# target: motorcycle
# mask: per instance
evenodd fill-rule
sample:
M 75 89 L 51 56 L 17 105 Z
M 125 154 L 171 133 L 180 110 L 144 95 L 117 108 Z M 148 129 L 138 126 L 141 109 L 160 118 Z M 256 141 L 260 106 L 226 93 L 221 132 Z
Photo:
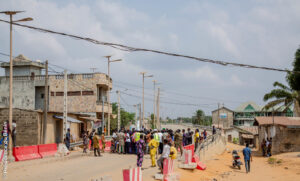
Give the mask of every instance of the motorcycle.
M 233 157 L 232 166 L 235 167 L 233 168 L 238 167 L 238 169 L 242 169 L 241 168 L 242 163 L 240 157 L 235 149 L 234 151 L 233 149 L 232 156 Z

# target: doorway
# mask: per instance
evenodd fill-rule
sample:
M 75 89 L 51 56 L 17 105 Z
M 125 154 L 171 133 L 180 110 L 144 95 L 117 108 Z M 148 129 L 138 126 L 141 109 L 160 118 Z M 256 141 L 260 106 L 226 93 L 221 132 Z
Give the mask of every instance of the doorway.
M 55 129 L 55 141 L 58 145 L 58 143 L 63 143 L 63 134 L 62 136 L 63 132 L 63 122 L 60 118 L 59 120 L 56 120 Z

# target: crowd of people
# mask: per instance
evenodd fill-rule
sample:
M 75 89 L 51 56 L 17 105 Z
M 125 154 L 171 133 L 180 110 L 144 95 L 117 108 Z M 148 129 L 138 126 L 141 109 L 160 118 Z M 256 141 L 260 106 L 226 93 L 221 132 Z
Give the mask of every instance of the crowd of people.
M 158 165 L 162 172 L 164 159 L 170 158 L 175 160 L 177 157 L 177 150 L 179 150 L 181 155 L 183 154 L 183 146 L 194 144 L 196 150 L 198 146 L 201 142 L 207 138 L 207 133 L 206 129 L 201 132 L 196 128 L 194 133 L 189 127 L 187 130 L 183 129 L 182 130 L 178 129 L 174 131 L 170 129 L 164 129 L 160 130 L 154 129 L 143 129 L 138 131 L 134 129 L 130 130 L 125 130 L 123 127 L 120 131 L 115 130 L 113 131 L 111 143 L 110 147 L 111 153 L 126 154 L 133 154 L 137 155 L 137 166 L 142 167 L 144 155 L 149 153 L 151 160 L 151 166 L 155 167 Z M 99 138 L 96 134 L 96 130 L 94 128 L 89 134 L 89 131 L 85 131 L 82 133 L 83 143 L 83 153 L 87 153 L 90 143 L 90 151 L 94 151 L 94 156 L 101 156 L 101 152 L 104 152 L 106 144 L 102 144 L 102 149 L 100 152 Z M 70 146 L 70 132 L 69 128 L 65 139 L 68 150 Z M 101 143 L 105 143 L 106 141 L 103 133 L 100 137 Z M 216 134 L 216 130 L 213 126 L 213 134 Z
M 272 138 L 266 138 L 268 139 L 263 139 L 262 143 L 261 144 L 262 156 L 265 157 L 265 156 L 268 157 L 272 156 L 271 152 L 272 146 Z

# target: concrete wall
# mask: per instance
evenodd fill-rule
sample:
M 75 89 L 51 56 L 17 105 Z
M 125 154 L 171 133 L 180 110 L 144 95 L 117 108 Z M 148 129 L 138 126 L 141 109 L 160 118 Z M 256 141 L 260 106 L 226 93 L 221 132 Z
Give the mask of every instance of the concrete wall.
M 300 150 L 300 129 L 289 129 L 283 126 L 281 126 L 275 125 L 276 131 L 275 130 L 275 135 L 272 139 L 272 153 L 275 154 L 287 152 L 299 152 Z M 263 139 L 265 139 L 265 134 L 266 132 L 269 138 L 271 135 L 271 126 L 259 126 L 259 144 L 260 145 L 261 145 Z M 259 145 L 259 148 L 261 151 L 261 149 Z
M 233 128 L 233 129 L 224 130 L 226 141 L 232 142 L 234 138 L 239 138 L 239 131 Z M 231 135 L 231 140 L 228 140 L 229 135 Z
M 225 108 L 220 108 L 218 114 L 218 111 L 216 111 L 212 112 L 212 121 L 214 125 L 216 125 L 221 124 L 219 125 L 224 127 L 222 128 L 226 128 L 229 127 L 233 125 L 233 112 L 232 112 Z M 227 116 L 227 118 L 219 118 L 219 121 L 218 119 L 218 115 L 222 115 L 220 114 L 226 114 Z
M 24 146 L 40 144 L 40 140 L 41 122 L 42 119 L 41 114 L 35 111 L 28 111 L 16 109 L 14 109 L 13 112 L 13 120 L 16 121 L 16 126 L 17 124 L 16 131 L 16 145 L 19 146 Z M 1 130 L 4 121 L 8 120 L 8 109 L 0 109 L 0 124 Z
M 17 80 L 15 79 L 13 83 L 13 107 L 15 108 L 28 109 L 34 110 L 35 108 L 35 86 L 34 81 L 28 80 Z M 9 79 L 4 77 L 0 77 L 0 108 L 3 108 L 8 107 L 9 103 Z
M 80 95 L 68 96 L 68 112 L 101 112 L 102 110 L 97 110 L 97 85 L 101 85 L 105 87 L 105 85 L 111 85 L 105 74 L 99 74 L 85 74 L 73 75 L 72 79 L 68 80 L 68 92 L 75 91 L 93 91 L 93 95 Z M 49 99 L 49 111 L 58 112 L 62 112 L 63 108 L 63 96 L 57 96 L 57 92 L 64 92 L 64 81 L 63 77 L 54 76 L 50 76 L 49 79 L 50 98 Z
M 212 143 L 207 145 L 202 149 L 198 152 L 194 154 L 198 154 L 200 161 L 205 163 L 207 161 L 214 158 L 215 156 L 216 155 L 221 154 L 225 151 L 227 142 L 226 141 L 224 136 L 218 136 L 216 140 Z
M 34 75 L 41 75 L 41 69 L 36 67 L 30 66 L 23 66 L 25 67 L 18 66 L 14 66 L 13 72 L 13 76 L 31 76 L 31 73 L 34 73 Z M 10 69 L 9 68 L 5 68 L 5 76 L 9 76 Z

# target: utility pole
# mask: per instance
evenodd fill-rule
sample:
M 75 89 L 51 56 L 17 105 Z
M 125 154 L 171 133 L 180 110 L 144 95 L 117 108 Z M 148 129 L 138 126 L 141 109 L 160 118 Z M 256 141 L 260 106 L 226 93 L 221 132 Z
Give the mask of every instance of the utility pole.
M 219 112 L 220 104 L 218 102 L 218 129 L 219 127 L 220 116 Z
M 142 127 L 141 114 L 141 104 L 139 104 L 139 121 L 140 119 L 139 124 L 139 129 L 140 131 Z
M 145 124 L 144 123 L 144 82 L 145 78 L 149 77 L 153 77 L 153 75 L 146 75 L 145 76 L 146 72 L 140 72 L 140 74 L 142 74 L 143 89 L 143 94 L 142 98 L 143 100 L 142 101 L 143 107 L 142 120 L 141 125 Z
M 135 118 L 136 130 L 138 128 L 138 124 L 137 115 L 137 108 L 138 104 L 133 106 L 135 107 Z
M 158 81 L 154 80 L 153 79 L 153 83 L 154 87 L 153 86 L 154 90 L 153 88 L 154 92 L 154 100 L 153 107 L 154 105 L 153 112 L 153 121 L 152 125 L 153 123 L 153 128 L 157 128 L 156 125 L 157 127 L 156 123 L 155 118 L 156 111 L 155 110 L 156 105 L 155 107 L 156 101 L 156 93 L 155 89 L 156 83 Z
M 25 12 L 23 11 L 2 11 L 4 12 L 0 12 L 1 13 L 5 14 L 10 16 L 10 64 L 9 83 L 9 127 L 11 131 L 12 129 L 13 110 L 13 68 L 12 49 L 12 27 L 13 23 L 17 22 L 32 21 L 33 19 L 29 17 L 28 18 L 24 18 L 19 20 L 13 21 L 13 15 L 17 14 L 18 13 Z M 14 158 L 12 155 L 12 150 L 13 144 L 12 146 L 12 141 L 9 141 L 9 147 L 8 152 L 9 156 L 9 160 L 13 162 Z M 12 136 L 11 135 L 10 140 L 12 140 Z
M 63 120 L 63 141 L 65 137 L 67 132 L 67 92 L 68 88 L 67 87 L 68 83 L 68 79 L 67 70 L 64 70 L 64 105 Z
M 107 58 L 108 66 L 108 72 L 107 70 L 108 76 L 108 88 L 107 97 L 108 101 L 107 99 L 108 103 L 108 129 L 107 127 L 108 132 L 108 136 L 110 136 L 110 79 L 111 81 L 110 74 L 110 64 L 111 62 L 115 62 L 122 61 L 122 59 L 112 60 L 110 60 L 111 55 L 107 56 L 104 56 Z
M 104 128 L 104 126 L 106 125 L 105 122 L 104 118 L 105 120 L 104 113 L 104 96 L 102 96 L 102 132 L 105 136 L 107 134 L 103 131 L 105 131 Z
M 160 111 L 159 107 L 160 95 L 160 88 L 158 88 L 157 101 L 157 128 L 159 124 L 160 126 L 160 117 L 159 112 L 160 114 L 159 110 Z
M 120 114 L 120 91 L 116 91 L 118 95 L 118 121 L 117 126 L 119 132 L 120 129 L 120 119 L 121 121 Z
M 47 120 L 48 104 L 48 60 L 46 60 L 45 65 L 45 85 L 44 102 L 44 114 L 43 131 L 43 144 L 46 144 L 47 138 Z

